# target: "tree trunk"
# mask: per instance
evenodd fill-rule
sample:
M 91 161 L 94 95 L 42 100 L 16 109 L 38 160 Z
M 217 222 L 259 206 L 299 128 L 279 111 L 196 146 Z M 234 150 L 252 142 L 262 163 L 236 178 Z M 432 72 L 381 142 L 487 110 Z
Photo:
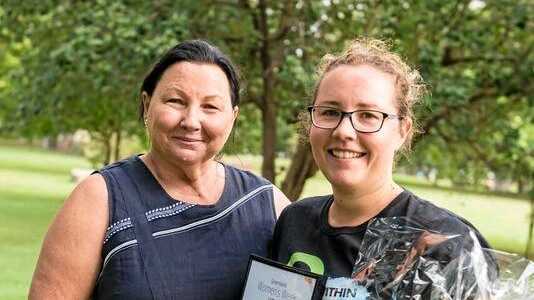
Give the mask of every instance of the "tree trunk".
M 113 161 L 118 161 L 120 157 L 120 148 L 122 135 L 120 130 L 115 133 L 115 145 Z
M 311 177 L 314 176 L 318 169 L 314 161 L 309 143 L 300 142 L 297 146 L 297 148 L 293 155 L 287 174 L 282 184 L 282 190 L 287 197 L 292 201 L 296 201 L 300 196 L 303 190 L 306 180 Z
M 259 30 L 262 37 L 262 41 L 260 51 L 260 55 L 262 70 L 262 74 L 263 88 L 261 100 L 262 108 L 262 123 L 263 127 L 262 136 L 262 152 L 263 156 L 262 167 L 262 175 L 268 180 L 274 183 L 276 178 L 275 169 L 277 128 L 276 115 L 276 105 L 274 97 L 274 89 L 275 83 L 273 59 L 270 51 L 272 51 L 268 29 L 267 16 L 267 5 L 265 1 L 259 1 L 258 5 L 259 7 L 260 19 Z
M 524 193 L 524 189 L 525 185 L 523 180 L 524 179 L 520 177 L 520 178 L 517 179 L 517 189 L 518 187 L 517 193 L 520 195 Z
M 111 150 L 112 145 L 111 141 L 111 137 L 106 137 L 108 138 L 103 138 L 102 142 L 104 149 L 104 165 L 108 165 L 110 163 L 111 159 L 111 155 L 112 149 Z
M 275 166 L 276 152 L 277 128 L 277 110 L 275 94 L 275 88 L 277 81 L 275 74 L 275 69 L 280 66 L 285 57 L 284 50 L 287 46 L 284 44 L 285 38 L 296 21 L 293 11 L 295 6 L 294 1 L 286 1 L 281 9 L 277 27 L 269 23 L 271 12 L 275 9 L 279 9 L 278 1 L 259 0 L 255 1 L 240 0 L 236 2 L 241 8 L 249 12 L 251 21 L 257 36 L 258 43 L 254 45 L 254 49 L 250 53 L 254 54 L 251 58 L 255 61 L 258 53 L 261 64 L 262 87 L 261 92 L 254 98 L 262 113 L 262 152 L 263 158 L 261 170 L 263 176 L 275 184 L 276 170 Z M 272 5 L 271 9 L 268 4 Z
M 262 136 L 263 140 L 262 149 L 263 154 L 262 169 L 262 176 L 268 180 L 274 183 L 276 178 L 275 170 L 276 148 L 276 108 L 274 104 L 270 101 L 266 100 L 265 106 L 262 111 L 262 121 L 263 125 Z

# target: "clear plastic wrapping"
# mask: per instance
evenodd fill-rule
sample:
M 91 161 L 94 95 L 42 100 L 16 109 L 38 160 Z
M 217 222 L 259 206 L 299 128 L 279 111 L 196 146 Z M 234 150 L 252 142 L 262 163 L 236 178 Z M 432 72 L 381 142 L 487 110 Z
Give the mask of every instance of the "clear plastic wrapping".
M 442 299 L 460 300 L 477 299 L 534 299 L 534 263 L 517 255 L 482 248 L 474 232 L 470 231 L 465 234 L 448 234 L 443 230 L 439 232 L 430 231 L 404 217 L 374 219 L 369 225 L 362 243 L 360 255 L 355 264 L 352 278 L 357 284 L 366 288 L 369 294 L 369 299 Z

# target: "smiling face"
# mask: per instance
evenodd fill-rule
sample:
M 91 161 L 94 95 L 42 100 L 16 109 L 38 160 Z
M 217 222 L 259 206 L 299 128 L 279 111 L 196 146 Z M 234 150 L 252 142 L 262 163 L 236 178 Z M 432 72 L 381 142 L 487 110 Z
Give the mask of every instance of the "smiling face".
M 411 125 L 410 120 L 401 121 L 393 118 L 386 118 L 380 131 L 372 133 L 360 133 L 355 131 L 349 119 L 345 117 L 336 129 L 323 129 L 311 126 L 309 136 L 314 158 L 318 166 L 335 189 L 346 190 L 375 190 L 387 183 L 391 182 L 395 151 L 400 148 Z M 352 111 L 360 109 L 369 109 L 396 115 L 397 109 L 394 77 L 374 67 L 367 65 L 341 65 L 326 73 L 320 83 L 314 105 L 333 107 L 343 111 Z
M 230 87 L 226 75 L 218 66 L 211 64 L 181 62 L 172 65 L 164 72 L 149 100 L 147 93 L 143 93 L 147 123 L 147 127 L 152 145 L 151 151 L 167 159 L 184 164 L 194 164 L 203 163 L 213 159 L 223 147 L 230 133 L 238 111 L 236 107 L 232 108 L 230 96 Z

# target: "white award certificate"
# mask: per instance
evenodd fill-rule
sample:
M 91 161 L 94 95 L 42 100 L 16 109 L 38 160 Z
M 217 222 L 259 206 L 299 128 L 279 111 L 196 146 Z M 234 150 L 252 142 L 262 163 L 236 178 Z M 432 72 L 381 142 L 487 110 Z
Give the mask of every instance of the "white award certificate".
M 324 286 L 324 280 L 322 276 L 290 267 L 274 261 L 254 255 L 250 256 L 247 277 L 243 293 L 242 300 L 304 300 L 321 299 Z

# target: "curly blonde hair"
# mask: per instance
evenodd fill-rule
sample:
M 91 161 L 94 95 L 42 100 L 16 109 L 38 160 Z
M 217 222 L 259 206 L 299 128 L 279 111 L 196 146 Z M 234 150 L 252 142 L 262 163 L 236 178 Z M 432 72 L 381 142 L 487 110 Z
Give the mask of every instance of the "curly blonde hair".
M 361 38 L 351 41 L 342 53 L 338 55 L 327 54 L 322 59 L 317 71 L 318 79 L 315 84 L 312 100 L 312 104 L 315 103 L 320 84 L 326 73 L 341 65 L 369 65 L 394 76 L 397 100 L 398 115 L 405 119 L 411 119 L 413 124 L 412 128 L 408 133 L 407 137 L 401 151 L 404 154 L 409 153 L 411 142 L 415 134 L 420 132 L 418 125 L 413 112 L 414 105 L 419 102 L 426 91 L 426 87 L 421 76 L 418 71 L 411 67 L 397 54 L 391 51 L 389 46 L 385 41 L 369 38 Z

